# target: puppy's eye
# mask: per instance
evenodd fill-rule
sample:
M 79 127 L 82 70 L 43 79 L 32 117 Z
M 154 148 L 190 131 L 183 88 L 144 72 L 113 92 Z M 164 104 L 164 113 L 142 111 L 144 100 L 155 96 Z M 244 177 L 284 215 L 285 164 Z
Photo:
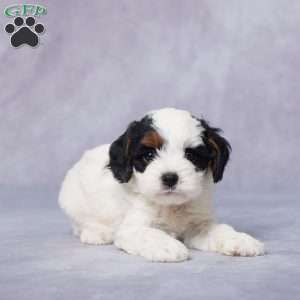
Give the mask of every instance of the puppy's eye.
M 144 152 L 142 156 L 142 158 L 145 162 L 149 162 L 153 159 L 155 155 L 155 151 L 153 150 L 149 150 L 145 152 Z
M 203 170 L 206 168 L 207 168 L 209 160 L 210 160 L 210 156 L 206 149 L 202 148 L 204 147 L 198 146 L 200 147 L 192 148 L 187 148 L 185 151 L 185 155 L 186 159 L 193 163 L 196 167 L 199 170 Z
M 198 160 L 198 158 L 196 154 L 194 153 L 189 149 L 187 149 L 185 153 L 185 157 L 193 163 L 196 163 Z

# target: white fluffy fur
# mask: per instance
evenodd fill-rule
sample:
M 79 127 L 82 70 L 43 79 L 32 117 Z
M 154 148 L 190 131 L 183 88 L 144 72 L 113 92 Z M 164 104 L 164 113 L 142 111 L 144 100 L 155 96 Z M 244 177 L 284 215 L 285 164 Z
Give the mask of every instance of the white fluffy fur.
M 143 173 L 135 172 L 128 184 L 120 184 L 113 176 L 111 171 L 107 167 L 109 160 L 109 145 L 104 145 L 88 151 L 83 156 L 67 174 L 63 183 L 59 198 L 60 205 L 70 219 L 75 233 L 83 243 L 94 244 L 108 244 L 113 243 L 119 248 L 131 254 L 142 256 L 151 261 L 170 262 L 182 261 L 189 258 L 189 248 L 217 252 L 227 255 L 254 256 L 264 254 L 264 245 L 249 235 L 235 231 L 232 227 L 224 224 L 216 224 L 212 208 L 213 181 L 211 172 L 195 172 L 195 168 L 183 155 L 183 148 L 203 144 L 199 134 L 199 123 L 187 112 L 168 108 L 151 112 L 155 128 L 166 141 L 165 145 L 157 157 L 149 165 Z M 162 173 L 170 171 L 177 172 L 180 179 L 177 187 L 174 193 L 168 194 L 162 190 L 160 179 Z

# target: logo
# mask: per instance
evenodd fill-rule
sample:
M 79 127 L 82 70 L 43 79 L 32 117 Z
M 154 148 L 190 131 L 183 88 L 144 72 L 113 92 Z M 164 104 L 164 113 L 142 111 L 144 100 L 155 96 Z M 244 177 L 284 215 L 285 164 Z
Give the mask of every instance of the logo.
M 27 45 L 33 47 L 37 46 L 39 43 L 39 38 L 40 34 L 44 33 L 45 29 L 44 25 L 36 21 L 35 17 L 40 17 L 47 14 L 47 11 L 45 7 L 40 5 L 24 4 L 18 5 L 12 5 L 5 8 L 4 13 L 6 17 L 14 18 L 13 22 L 9 23 L 5 26 L 5 30 L 10 36 L 10 41 L 12 46 L 16 48 L 22 45 Z

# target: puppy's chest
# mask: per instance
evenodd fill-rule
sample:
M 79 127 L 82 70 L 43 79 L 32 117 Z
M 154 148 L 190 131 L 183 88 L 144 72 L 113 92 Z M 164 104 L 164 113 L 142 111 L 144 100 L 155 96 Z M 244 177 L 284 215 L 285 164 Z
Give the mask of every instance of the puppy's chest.
M 179 237 L 189 228 L 199 221 L 198 215 L 190 211 L 189 207 L 185 205 L 179 205 L 181 206 L 162 207 L 158 209 L 155 218 L 153 222 L 154 227 L 162 230 L 175 237 Z

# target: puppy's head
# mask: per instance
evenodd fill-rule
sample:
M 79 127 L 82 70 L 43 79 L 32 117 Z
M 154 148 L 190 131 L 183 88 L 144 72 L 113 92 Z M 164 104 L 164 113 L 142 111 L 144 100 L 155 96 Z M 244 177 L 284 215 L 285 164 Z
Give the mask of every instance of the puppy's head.
M 129 182 L 134 192 L 142 194 L 146 198 L 158 203 L 167 205 L 184 203 L 199 197 L 212 182 L 217 182 L 221 180 L 230 154 L 230 145 L 220 134 L 220 130 L 209 126 L 205 120 L 198 119 L 185 111 L 169 108 L 151 112 L 140 121 L 135 121 L 130 124 L 124 134 L 111 144 L 109 155 L 110 159 L 109 165 L 115 178 L 122 183 Z

